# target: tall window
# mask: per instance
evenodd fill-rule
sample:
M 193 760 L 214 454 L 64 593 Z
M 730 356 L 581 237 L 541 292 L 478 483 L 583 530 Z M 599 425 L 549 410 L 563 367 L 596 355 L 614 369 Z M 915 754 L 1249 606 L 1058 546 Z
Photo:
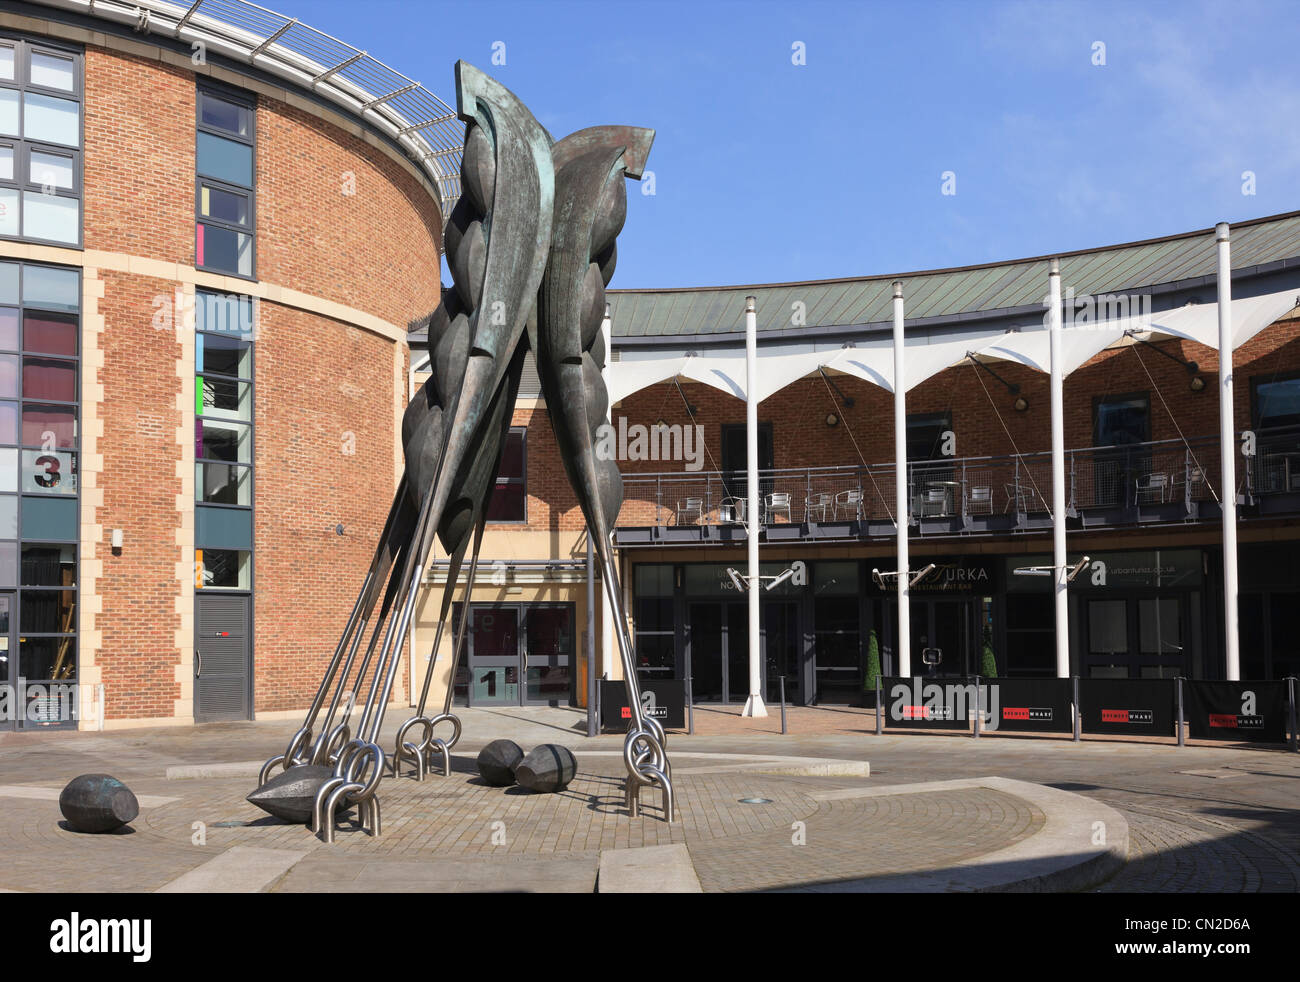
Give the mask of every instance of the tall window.
M 510 428 L 507 436 L 498 475 L 488 508 L 487 521 L 519 523 L 526 521 L 526 428 Z
M 82 55 L 76 51 L 20 39 L 0 38 L 0 237 L 27 239 L 73 246 L 80 246 L 82 177 L 81 141 Z
M 198 291 L 195 304 L 196 344 L 196 425 L 195 436 L 196 538 L 196 589 L 251 589 L 253 477 L 253 335 L 254 306 L 251 298 Z
M 252 278 L 254 274 L 255 185 L 254 140 L 254 103 L 251 98 L 201 87 L 197 92 L 196 151 L 196 265 L 200 268 Z
M 81 284 L 78 270 L 5 262 L 0 264 L 0 616 L 0 666 L 0 683 L 16 687 L 20 678 L 31 684 L 76 682 L 77 674 L 77 636 L 76 631 L 79 456 L 78 397 Z M 46 698 L 39 704 L 14 707 L 23 726 L 70 723 L 74 707 L 69 700 Z

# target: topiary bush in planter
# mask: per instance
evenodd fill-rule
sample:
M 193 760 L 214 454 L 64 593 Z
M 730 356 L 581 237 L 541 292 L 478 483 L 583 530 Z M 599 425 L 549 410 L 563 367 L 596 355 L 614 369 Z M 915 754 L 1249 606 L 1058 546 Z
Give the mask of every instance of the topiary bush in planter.
M 989 631 L 986 627 L 983 636 L 983 644 L 981 657 L 980 674 L 982 678 L 994 679 L 998 677 L 997 665 Z
M 876 695 L 877 681 L 882 673 L 878 637 L 874 629 L 869 632 L 866 666 L 864 677 L 863 706 L 867 708 L 874 708 L 876 704 Z

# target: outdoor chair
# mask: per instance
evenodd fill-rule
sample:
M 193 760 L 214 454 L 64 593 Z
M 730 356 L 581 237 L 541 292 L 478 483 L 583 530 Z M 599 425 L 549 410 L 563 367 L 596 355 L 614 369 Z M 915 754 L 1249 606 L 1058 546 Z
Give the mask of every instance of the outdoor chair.
M 993 509 L 992 486 L 977 486 L 969 489 L 965 507 L 967 513 L 977 513 L 992 514 Z
M 941 488 L 933 488 L 928 490 L 921 496 L 920 505 L 920 514 L 924 517 L 943 516 L 947 514 L 947 491 Z
M 746 499 L 739 497 L 730 496 L 723 499 L 719 508 L 720 517 L 723 523 L 745 525 Z
M 859 489 L 840 491 L 835 496 L 833 514 L 835 520 L 840 519 L 842 511 L 846 518 L 862 519 L 863 492 Z
M 688 497 L 683 500 L 678 499 L 676 510 L 676 525 L 688 524 L 684 519 L 691 519 L 690 524 L 700 524 L 703 519 L 703 497 Z
M 825 523 L 827 514 L 832 502 L 831 495 L 827 493 L 815 493 L 805 496 L 805 521 L 810 522 L 814 520 Z
M 774 524 L 776 515 L 783 512 L 787 522 L 792 521 L 791 508 L 791 495 L 786 492 L 777 492 L 766 495 L 764 499 L 764 505 L 765 523 Z
M 1161 503 L 1167 502 L 1170 489 L 1169 475 L 1162 473 L 1152 473 L 1139 477 L 1135 483 L 1135 504 L 1146 503 L 1153 503 L 1156 499 Z

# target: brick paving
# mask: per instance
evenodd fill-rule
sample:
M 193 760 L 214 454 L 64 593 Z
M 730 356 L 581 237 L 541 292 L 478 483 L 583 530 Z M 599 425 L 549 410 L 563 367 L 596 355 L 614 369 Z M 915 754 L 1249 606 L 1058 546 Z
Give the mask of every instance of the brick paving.
M 1047 784 L 1091 797 L 1121 811 L 1131 826 L 1130 863 L 1101 889 L 1119 891 L 1297 891 L 1300 887 L 1300 813 L 1294 800 L 1300 757 L 1276 750 L 1043 740 L 839 732 L 775 734 L 750 732 L 671 737 L 669 748 L 678 768 L 680 823 L 670 827 L 658 820 L 658 803 L 644 793 L 645 817 L 634 821 L 622 814 L 617 735 L 588 740 L 577 733 L 579 713 L 469 713 L 453 776 L 383 783 L 384 837 L 341 828 L 333 848 L 316 842 L 306 828 L 276 824 L 243 801 L 252 779 L 164 780 L 169 765 L 259 760 L 281 749 L 293 724 L 240 724 L 103 734 L 0 735 L 0 783 L 58 787 L 78 773 L 107 770 L 127 781 L 137 794 L 179 799 L 144 811 L 131 835 L 82 837 L 60 829 L 53 802 L 9 797 L 0 802 L 0 887 L 23 890 L 152 890 L 237 844 L 308 852 L 276 889 L 378 889 L 590 889 L 601 849 L 685 842 L 705 890 L 787 889 L 859 878 L 888 886 L 902 871 L 934 871 L 1031 835 L 1041 820 L 1022 800 L 987 789 L 823 801 L 812 797 L 820 790 L 998 775 Z M 564 742 L 578 753 L 581 774 L 564 797 L 526 795 L 474 784 L 471 763 L 478 745 L 505 735 L 528 747 L 547 740 Z M 691 753 L 762 753 L 871 761 L 872 778 L 818 778 L 735 771 L 693 774 Z M 206 843 L 193 844 L 193 822 L 206 822 Z M 505 843 L 491 843 L 492 822 L 504 822 Z M 741 805 L 736 799 L 752 795 L 772 799 L 769 805 Z M 804 822 L 806 845 L 794 846 L 794 822 Z M 1203 775 L 1240 774 L 1230 780 Z

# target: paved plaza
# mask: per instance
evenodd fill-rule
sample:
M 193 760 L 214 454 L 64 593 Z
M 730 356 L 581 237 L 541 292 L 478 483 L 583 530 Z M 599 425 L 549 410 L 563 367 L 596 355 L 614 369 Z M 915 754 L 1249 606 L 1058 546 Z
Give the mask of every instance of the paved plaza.
M 282 750 L 293 723 L 245 723 L 100 733 L 0 734 L 0 851 L 0 889 L 18 891 L 476 891 L 767 890 L 866 891 L 1087 890 L 1144 892 L 1293 891 L 1300 887 L 1300 815 L 1294 805 L 1300 758 L 1281 749 L 996 737 L 876 734 L 869 711 L 802 709 L 790 712 L 784 736 L 777 716 L 751 723 L 722 708 L 697 711 L 695 735 L 671 734 L 669 744 L 678 796 L 677 822 L 663 823 L 658 796 L 644 791 L 642 817 L 631 819 L 623 804 L 620 736 L 585 737 L 585 714 L 565 709 L 463 710 L 465 732 L 448 777 L 386 779 L 381 786 L 383 833 L 372 838 L 348 815 L 330 846 L 302 827 L 272 819 L 245 801 L 261 761 Z M 484 743 L 503 736 L 528 748 L 544 742 L 564 743 L 578 755 L 578 776 L 565 792 L 549 796 L 487 786 L 478 778 L 473 757 Z M 71 777 L 87 772 L 111 772 L 135 790 L 142 812 L 126 832 L 104 836 L 78 835 L 61 825 L 57 792 Z

